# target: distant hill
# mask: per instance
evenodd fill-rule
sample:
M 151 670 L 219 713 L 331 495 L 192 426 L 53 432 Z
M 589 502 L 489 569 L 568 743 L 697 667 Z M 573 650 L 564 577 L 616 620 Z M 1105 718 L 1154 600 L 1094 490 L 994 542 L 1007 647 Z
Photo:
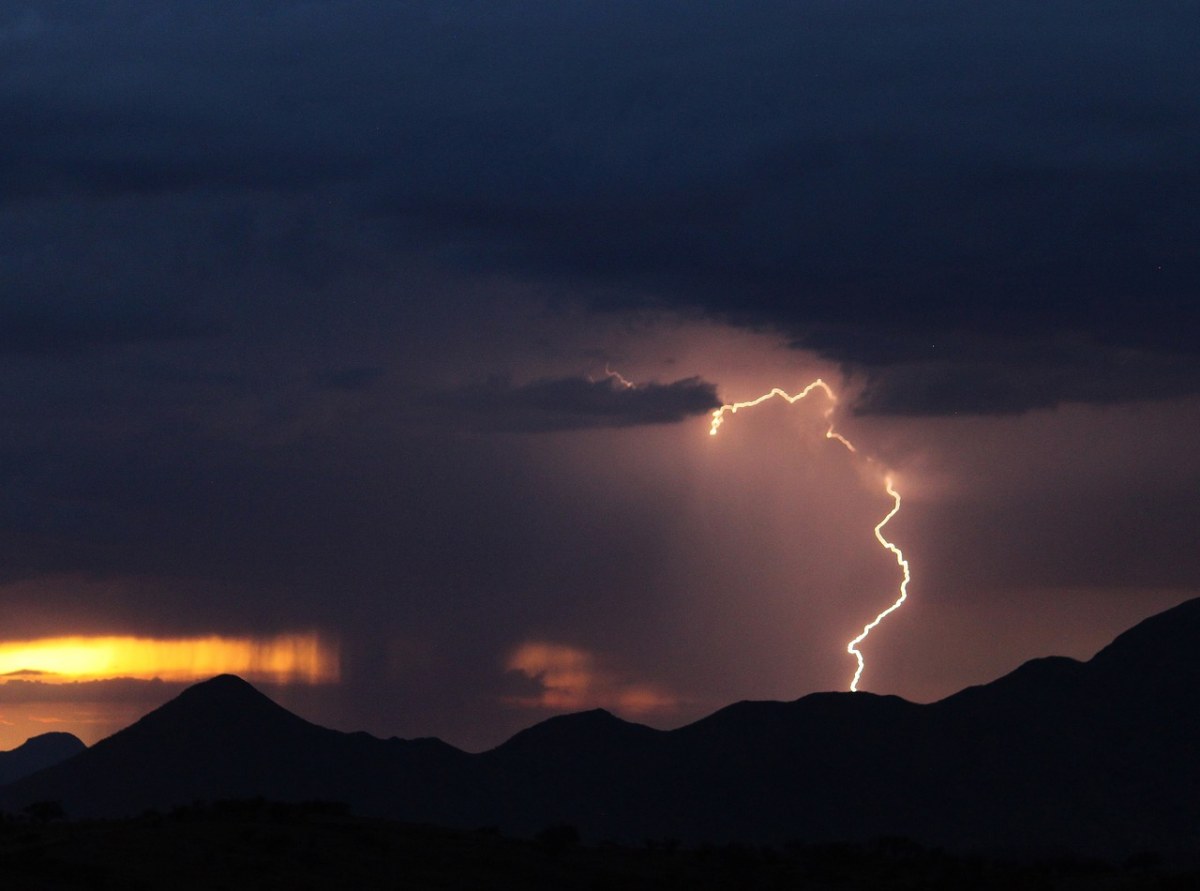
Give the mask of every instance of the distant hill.
M 69 815 L 123 815 L 190 802 L 256 796 L 287 801 L 320 799 L 348 802 L 358 813 L 469 828 L 488 825 L 527 835 L 559 822 L 573 824 L 588 839 L 640 842 L 648 838 L 715 842 L 858 841 L 897 835 L 956 849 L 1017 854 L 1074 853 L 1122 857 L 1149 848 L 1183 856 L 1200 848 L 1200 598 L 1147 620 L 1122 635 L 1087 663 L 1061 658 L 1032 660 L 1005 677 L 926 706 L 868 693 L 818 693 L 793 702 L 741 702 L 669 733 L 626 722 L 602 710 L 551 718 L 476 756 L 434 740 L 384 740 L 317 727 L 282 709 L 237 677 L 223 676 L 195 686 L 137 723 L 63 763 L 0 790 L 0 804 L 12 810 L 36 800 L 61 800 Z
M 0 785 L 10 783 L 72 757 L 86 748 L 82 741 L 70 733 L 54 732 L 33 737 L 17 748 L 9 751 L 0 751 Z

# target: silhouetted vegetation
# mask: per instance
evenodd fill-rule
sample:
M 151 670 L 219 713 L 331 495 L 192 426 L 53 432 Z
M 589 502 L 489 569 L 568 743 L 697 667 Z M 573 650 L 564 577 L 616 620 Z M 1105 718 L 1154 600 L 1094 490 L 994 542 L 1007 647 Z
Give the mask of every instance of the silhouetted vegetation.
M 572 824 L 555 824 L 544 829 L 536 835 L 536 839 L 549 852 L 557 854 L 578 844 L 580 840 L 579 830 Z
M 1197 887 L 1200 873 L 1170 872 L 1148 854 L 1120 867 L 1082 859 L 1021 863 L 957 856 L 895 837 L 864 845 L 795 843 L 779 847 L 736 844 L 687 847 L 669 839 L 636 846 L 582 844 L 575 826 L 551 825 L 530 840 L 508 838 L 494 831 L 458 831 L 351 816 L 343 805 L 326 802 L 290 804 L 250 799 L 202 803 L 119 821 L 41 821 L 12 817 L 0 823 L 0 871 L 5 887 L 103 888 L 170 887 L 177 889 L 224 887 L 291 888 L 521 888 L 706 889 L 721 888 L 860 889 L 1040 889 L 1052 891 L 1098 888 L 1177 889 Z
M 38 823 L 43 823 L 66 818 L 66 813 L 60 801 L 38 801 L 30 804 L 23 809 L 23 813 L 31 820 Z

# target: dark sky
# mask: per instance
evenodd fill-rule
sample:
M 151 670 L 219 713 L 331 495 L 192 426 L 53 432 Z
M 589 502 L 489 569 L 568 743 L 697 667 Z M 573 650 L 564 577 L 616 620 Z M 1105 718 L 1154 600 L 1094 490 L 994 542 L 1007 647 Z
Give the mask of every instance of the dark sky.
M 0 643 L 66 635 L 257 636 L 316 632 L 339 647 L 341 681 L 272 691 L 311 718 L 340 727 L 486 746 L 558 708 L 600 705 L 659 726 L 677 725 L 739 698 L 786 698 L 845 686 L 854 667 L 843 646 L 894 594 L 897 568 L 870 533 L 890 505 L 881 478 L 890 469 L 906 501 L 888 531 L 913 562 L 912 599 L 869 639 L 863 688 L 927 701 L 1051 652 L 1085 657 L 1131 622 L 1200 592 L 1200 454 L 1200 13 L 1181 2 L 638 2 L 55 3 L 12 0 L 0 19 Z M 170 685 L 115 681 L 61 689 L 28 680 L 0 687 L 0 744 L 42 720 L 95 737 L 168 694 Z M 860 449 L 855 457 L 826 439 L 821 397 L 740 414 L 709 438 L 708 412 L 779 386 L 793 392 L 820 375 L 841 394 L 834 422 Z

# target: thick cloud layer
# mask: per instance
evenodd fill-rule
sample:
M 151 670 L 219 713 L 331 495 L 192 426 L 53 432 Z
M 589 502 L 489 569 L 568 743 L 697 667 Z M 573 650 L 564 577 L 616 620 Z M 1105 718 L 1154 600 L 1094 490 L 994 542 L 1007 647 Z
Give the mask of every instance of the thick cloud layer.
M 345 229 L 372 230 L 377 246 L 436 253 L 461 270 L 501 270 L 577 288 L 603 285 L 596 306 L 655 304 L 701 308 L 736 321 L 778 326 L 828 357 L 867 369 L 872 383 L 864 408 L 882 412 L 1012 411 L 1065 399 L 1095 401 L 1195 392 L 1200 180 L 1200 68 L 1195 15 L 1178 3 L 1055 3 L 758 3 L 750 10 L 721 3 L 350 3 L 328 8 L 303 4 L 9 4 L 0 25 L 4 49 L 0 157 L 10 254 L 4 269 L 6 349 L 43 349 L 187 335 L 222 322 L 214 307 L 163 296 L 181 271 L 252 274 L 263 262 L 321 276 L 348 262 Z M 122 243 L 98 247 L 75 202 L 139 202 L 136 219 L 121 219 Z M 173 233 L 189 217 L 187 244 L 168 244 L 148 214 L 171 213 Z M 291 206 L 272 222 L 262 220 L 267 197 Z
M 494 380 L 441 394 L 435 400 L 438 405 L 466 413 L 473 422 L 486 429 L 533 432 L 601 427 L 620 427 L 647 424 L 677 423 L 687 418 L 708 413 L 722 404 L 716 395 L 716 386 L 694 377 L 663 384 L 652 382 L 637 385 L 627 381 L 623 383 L 615 376 L 607 376 L 601 379 L 575 378 L 541 379 L 517 386 L 506 380 Z

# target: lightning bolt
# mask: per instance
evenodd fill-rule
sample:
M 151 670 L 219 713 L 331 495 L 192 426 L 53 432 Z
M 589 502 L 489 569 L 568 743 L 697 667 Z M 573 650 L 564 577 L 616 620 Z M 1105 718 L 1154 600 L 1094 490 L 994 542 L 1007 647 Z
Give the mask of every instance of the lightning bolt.
M 612 369 L 606 363 L 605 370 L 605 374 L 607 378 L 614 379 L 622 386 L 627 389 L 636 389 L 637 385 L 623 376 L 622 374 Z
M 792 404 L 805 398 L 816 389 L 823 390 L 830 404 L 824 415 L 829 424 L 825 433 L 825 437 L 839 442 L 852 453 L 857 451 L 856 447 L 844 437 L 836 432 L 831 418 L 838 401 L 835 393 L 824 380 L 819 378 L 808 384 L 802 391 L 794 395 L 790 395 L 781 389 L 775 388 L 751 401 L 723 405 L 712 413 L 712 420 L 710 428 L 710 436 L 715 436 L 724 421 L 723 415 L 727 412 L 734 414 L 741 409 L 754 407 L 770 399 L 778 397 Z
M 911 577 L 910 566 L 901 549 L 884 536 L 882 530 L 900 512 L 901 498 L 890 475 L 885 478 L 885 491 L 893 500 L 893 506 L 874 528 L 875 537 L 882 547 L 894 556 L 902 572 L 902 578 L 895 601 L 864 626 L 862 632 L 847 644 L 846 652 L 856 658 L 857 666 L 850 684 L 850 692 L 856 692 L 865 667 L 864 656 L 858 647 L 881 622 L 905 602 Z M 838 402 L 837 396 L 827 383 L 818 377 L 793 396 L 778 387 L 752 400 L 725 404 L 712 412 L 709 435 L 714 437 L 725 420 L 725 414 L 735 414 L 740 410 L 754 407 L 774 398 L 780 398 L 790 404 L 794 404 L 820 389 L 830 403 L 823 416 L 828 424 L 824 437 L 839 443 L 852 453 L 858 453 L 857 448 L 846 438 L 836 431 L 832 417 Z
M 864 657 L 858 647 L 879 624 L 890 614 L 898 609 L 907 600 L 907 588 L 911 580 L 910 566 L 901 549 L 883 536 L 882 529 L 899 512 L 901 505 L 901 495 L 894 489 L 892 479 L 889 475 L 885 480 L 886 491 L 894 500 L 893 507 L 887 514 L 874 528 L 874 536 L 884 548 L 893 554 L 902 572 L 902 579 L 899 589 L 899 596 L 892 604 L 877 615 L 872 621 L 865 625 L 860 634 L 847 644 L 846 651 L 857 659 L 857 667 L 850 685 L 850 690 L 855 693 L 865 667 Z

